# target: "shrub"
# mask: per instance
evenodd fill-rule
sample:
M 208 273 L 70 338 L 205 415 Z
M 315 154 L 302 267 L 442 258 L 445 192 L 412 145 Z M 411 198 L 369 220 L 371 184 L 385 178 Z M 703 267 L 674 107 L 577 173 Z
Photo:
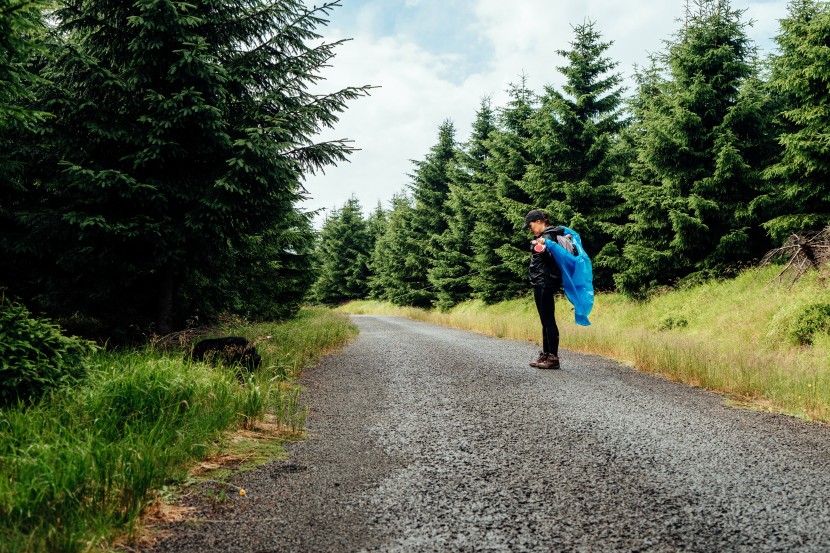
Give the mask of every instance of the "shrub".
M 676 328 L 683 328 L 688 326 L 688 321 L 685 317 L 681 316 L 667 316 L 661 320 L 658 326 L 658 330 L 663 331 L 670 330 Z
M 76 338 L 64 336 L 58 326 L 46 319 L 32 317 L 23 305 L 0 299 L 0 405 L 8 405 L 20 400 L 26 401 L 40 397 L 47 389 L 77 383 L 86 372 L 88 355 L 95 349 L 94 344 Z
M 791 319 L 790 336 L 793 341 L 801 345 L 812 345 L 816 335 L 821 334 L 830 334 L 830 304 L 826 303 L 814 303 L 806 306 L 798 311 L 795 316 Z

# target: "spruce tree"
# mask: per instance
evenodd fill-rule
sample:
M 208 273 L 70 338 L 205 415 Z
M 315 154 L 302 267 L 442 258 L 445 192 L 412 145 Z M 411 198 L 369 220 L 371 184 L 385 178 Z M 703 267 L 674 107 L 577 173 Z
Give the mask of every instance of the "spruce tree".
M 31 256 L 31 245 L 16 241 L 19 230 L 15 214 L 21 201 L 21 173 L 24 168 L 19 150 L 23 141 L 31 138 L 36 123 L 46 115 L 33 107 L 32 89 L 40 80 L 37 75 L 36 62 L 38 55 L 45 51 L 44 44 L 45 27 L 42 20 L 42 10 L 47 2 L 31 0 L 0 1 L 0 289 L 16 282 L 8 275 L 19 274 L 21 268 L 20 257 L 27 254 Z M 22 295 L 18 285 L 14 293 Z M 14 250 L 18 251 L 16 256 L 10 255 Z
M 312 297 L 317 301 L 324 304 L 335 305 L 351 300 L 365 298 L 369 291 L 369 260 L 371 253 L 371 238 L 367 223 L 363 218 L 361 205 L 356 198 L 352 196 L 341 209 L 332 211 L 325 221 L 319 237 L 314 259 L 318 275 L 312 291 Z
M 495 238 L 495 225 L 504 223 L 501 205 L 499 204 L 496 175 L 491 162 L 492 155 L 491 144 L 492 135 L 497 129 L 497 114 L 488 97 L 481 101 L 473 126 L 473 131 L 465 148 L 458 153 L 458 171 L 454 178 L 460 191 L 468 191 L 462 197 L 466 202 L 470 220 L 464 224 L 467 236 L 463 241 L 463 247 L 471 250 L 467 255 L 467 264 L 470 270 L 468 279 L 471 297 L 493 302 L 498 296 L 497 287 L 507 273 L 496 249 L 504 243 Z
M 189 317 L 245 308 L 244 293 L 260 255 L 267 255 L 269 281 L 298 282 L 294 279 L 280 280 L 289 256 L 298 255 L 296 234 L 308 231 L 308 220 L 298 212 L 302 175 L 345 159 L 351 148 L 342 141 L 315 144 L 313 137 L 321 128 L 333 125 L 346 103 L 365 90 L 351 87 L 322 97 L 308 91 L 333 56 L 338 43 L 313 44 L 321 39 L 316 31 L 336 1 L 308 11 L 300 0 L 274 1 L 261 0 L 188 2 L 173 0 L 112 2 L 105 0 L 66 0 L 56 15 L 60 42 L 42 74 L 54 83 L 39 90 L 38 106 L 56 116 L 43 128 L 26 187 L 30 206 L 48 206 L 48 212 L 37 217 L 23 210 L 17 215 L 27 233 L 21 238 L 37 243 L 51 277 L 38 294 L 52 311 L 74 312 L 144 327 L 151 323 L 163 334 Z M 265 242 L 287 245 L 284 252 L 258 246 Z M 275 291 L 266 300 L 277 305 L 284 299 Z M 302 259 L 291 258 L 292 271 L 304 265 Z
M 405 192 L 393 196 L 385 225 L 375 244 L 370 263 L 371 274 L 369 282 L 371 298 L 384 301 L 388 301 L 397 305 L 412 305 L 429 307 L 431 298 L 423 288 L 423 281 L 418 271 L 423 269 L 418 257 L 420 244 L 411 237 L 413 210 L 413 201 Z
M 197 287 L 192 286 L 184 287 L 182 292 L 198 292 L 199 297 L 187 298 L 186 304 L 199 305 L 206 297 L 215 302 L 207 308 L 201 307 L 199 312 L 208 313 L 230 312 L 241 315 L 250 320 L 283 320 L 294 316 L 309 293 L 309 284 L 317 262 L 317 257 L 313 254 L 315 243 L 312 239 L 314 232 L 310 221 L 311 213 L 303 213 L 298 210 L 292 210 L 275 226 L 259 235 L 244 235 L 242 247 L 227 250 L 230 259 L 220 262 L 214 259 L 214 264 L 200 269 L 193 277 L 200 281 L 210 281 Z M 218 290 L 217 294 L 203 294 L 204 290 Z M 206 270 L 213 270 L 209 277 Z
M 509 98 L 507 105 L 499 110 L 496 130 L 490 133 L 486 146 L 488 150 L 486 165 L 493 179 L 493 187 L 481 187 L 481 208 L 474 235 L 476 256 L 474 268 L 478 274 L 473 280 L 474 296 L 490 303 L 510 299 L 527 290 L 527 273 L 529 238 L 527 231 L 521 229 L 525 215 L 532 205 L 532 199 L 520 185 L 532 160 L 529 148 L 530 135 L 528 125 L 536 108 L 534 96 L 527 86 L 527 79 L 523 76 L 519 84 L 510 85 L 508 90 Z
M 601 252 L 611 241 L 608 225 L 622 223 L 622 200 L 613 183 L 616 167 L 613 146 L 624 124 L 621 112 L 622 95 L 621 76 L 612 72 L 617 65 L 605 55 L 612 42 L 603 42 L 594 22 L 588 21 L 575 27 L 570 50 L 557 50 L 567 61 L 567 65 L 558 68 L 566 80 L 562 93 L 551 86 L 546 87 L 538 109 L 528 123 L 531 135 L 528 144 L 533 160 L 521 184 L 532 199 L 533 206 L 547 210 L 553 223 L 565 224 L 580 233 L 585 248 L 595 256 L 595 282 L 600 286 L 611 287 L 611 275 L 603 260 L 607 252 Z
M 435 288 L 438 308 L 445 309 L 470 298 L 472 294 L 472 280 L 478 276 L 474 268 L 476 257 L 480 254 L 496 257 L 492 249 L 482 253 L 477 250 L 478 239 L 475 235 L 479 221 L 486 216 L 482 202 L 486 197 L 486 190 L 493 188 L 493 178 L 486 164 L 488 155 L 486 143 L 490 134 L 495 128 L 495 117 L 488 97 L 482 100 L 473 125 L 471 136 L 468 142 L 456 150 L 455 162 L 450 170 L 450 189 L 445 205 L 446 229 L 439 239 L 435 263 L 429 274 L 430 281 Z
M 665 55 L 647 72 L 641 74 L 633 128 L 638 155 L 629 180 L 620 187 L 631 211 L 630 222 L 623 227 L 626 243 L 622 256 L 613 262 L 623 270 L 614 276 L 617 286 L 626 293 L 639 294 L 656 285 L 669 284 L 680 278 L 690 279 L 720 274 L 731 265 L 752 259 L 765 248 L 757 214 L 750 207 L 763 190 L 760 169 L 770 150 L 763 113 L 765 106 L 755 79 L 754 50 L 745 32 L 741 11 L 732 9 L 728 0 L 698 0 L 684 27 L 677 34 Z
M 387 223 L 388 217 L 388 212 L 383 208 L 382 204 L 379 200 L 373 212 L 369 214 L 366 222 L 369 239 L 369 248 L 370 254 L 374 249 L 374 247 L 378 239 L 383 233 Z
M 410 186 L 415 203 L 412 213 L 409 237 L 413 244 L 407 261 L 410 272 L 409 276 L 413 293 L 412 298 L 417 300 L 420 307 L 434 303 L 437 298 L 433 286 L 429 280 L 430 271 L 435 267 L 440 249 L 439 240 L 448 226 L 446 214 L 446 203 L 450 188 L 450 174 L 454 160 L 456 146 L 454 124 L 448 120 L 440 124 L 437 142 L 422 161 L 413 161 L 416 167 Z
M 0 129 L 5 129 L 15 123 L 29 123 L 40 119 L 45 114 L 30 110 L 26 104 L 32 97 L 32 87 L 39 79 L 33 71 L 31 63 L 34 55 L 43 51 L 43 36 L 45 32 L 43 21 L 43 10 L 51 3 L 44 0 L 6 0 L 0 4 Z
M 795 0 L 789 3 L 787 17 L 781 20 L 781 30 L 776 39 L 780 52 L 772 58 L 772 71 L 769 86 L 781 103 L 779 120 L 780 130 L 779 141 L 783 149 L 780 160 L 769 168 L 765 176 L 775 185 L 768 201 L 778 209 L 777 217 L 764 224 L 777 245 L 791 233 L 822 228 L 830 223 L 830 151 L 827 138 L 830 119 L 830 71 L 826 54 L 830 46 L 830 5 L 826 2 L 814 0 Z

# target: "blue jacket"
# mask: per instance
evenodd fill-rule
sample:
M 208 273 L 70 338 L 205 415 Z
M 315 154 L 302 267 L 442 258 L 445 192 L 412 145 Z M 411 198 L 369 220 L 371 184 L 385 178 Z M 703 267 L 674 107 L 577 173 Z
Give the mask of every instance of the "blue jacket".
M 580 235 L 568 227 L 562 227 L 566 236 L 571 234 L 571 240 L 574 245 L 577 255 L 573 255 L 555 241 L 545 238 L 546 246 L 561 270 L 563 287 L 567 298 L 573 304 L 575 313 L 575 323 L 584 326 L 590 326 L 588 316 L 592 309 L 594 301 L 594 291 L 592 281 L 592 265 L 590 259 L 582 247 Z

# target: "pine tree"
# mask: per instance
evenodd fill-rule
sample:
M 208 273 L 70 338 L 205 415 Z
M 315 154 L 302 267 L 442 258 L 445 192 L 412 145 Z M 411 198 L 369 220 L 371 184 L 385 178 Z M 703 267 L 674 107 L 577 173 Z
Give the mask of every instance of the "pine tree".
M 624 89 L 620 85 L 622 78 L 618 73 L 610 73 L 618 65 L 604 55 L 613 43 L 603 41 L 593 22 L 588 21 L 575 27 L 571 49 L 556 51 L 569 62 L 558 70 L 567 78 L 562 93 L 551 86 L 546 87 L 540 106 L 529 122 L 530 136 L 529 148 L 534 160 L 521 184 L 535 206 L 546 210 L 554 222 L 568 226 L 579 232 L 586 249 L 595 255 L 596 285 L 610 287 L 611 273 L 604 269 L 604 249 L 612 240 L 607 225 L 623 223 L 622 199 L 617 193 L 613 180 L 617 170 L 612 149 L 618 134 L 624 126 L 620 108 Z
M 466 235 L 462 247 L 471 249 L 467 254 L 468 278 L 471 297 L 492 301 L 496 298 L 496 285 L 501 279 L 505 269 L 496 250 L 502 243 L 494 241 L 493 223 L 502 219 L 497 192 L 496 175 L 491 166 L 490 138 L 497 128 L 497 116 L 488 97 L 481 101 L 473 126 L 473 131 L 467 144 L 458 157 L 458 172 L 454 178 L 458 183 L 459 190 L 470 190 L 462 198 L 466 201 L 469 211 L 469 221 L 464 224 Z M 494 292 L 493 297 L 488 294 Z
M 369 291 L 368 281 L 370 274 L 368 265 L 372 247 L 370 233 L 367 223 L 363 218 L 361 205 L 356 198 L 352 196 L 341 209 L 332 211 L 325 221 L 321 232 L 315 254 L 315 259 L 318 275 L 312 291 L 313 298 L 320 303 L 334 305 L 351 300 L 365 298 Z
M 407 262 L 410 272 L 411 289 L 420 291 L 410 297 L 417 298 L 419 305 L 424 306 L 434 303 L 437 297 L 429 279 L 429 273 L 435 267 L 440 249 L 440 238 L 448 226 L 446 214 L 446 203 L 450 188 L 450 174 L 454 160 L 456 146 L 454 124 L 448 120 L 439 125 L 438 141 L 430 150 L 424 160 L 413 162 L 416 167 L 410 187 L 415 203 L 412 213 L 409 238 L 413 243 Z
M 34 55 L 43 51 L 42 41 L 44 32 L 43 11 L 50 2 L 43 0 L 6 0 L 0 4 L 0 129 L 4 129 L 15 123 L 29 123 L 40 119 L 44 114 L 28 109 L 24 102 L 32 99 L 32 87 L 39 79 L 32 70 L 31 61 Z
M 523 76 L 519 84 L 511 85 L 508 90 L 509 100 L 506 106 L 499 110 L 496 130 L 490 133 L 486 145 L 489 153 L 486 164 L 494 179 L 492 187 L 482 187 L 481 208 L 474 235 L 476 254 L 474 269 L 478 273 L 472 282 L 475 296 L 489 303 L 510 299 L 527 290 L 527 273 L 529 238 L 527 231 L 521 229 L 525 215 L 532 205 L 532 200 L 520 185 L 532 160 L 532 156 L 528 150 L 530 137 L 528 126 L 535 110 L 534 96 L 527 86 L 527 79 Z
M 781 30 L 776 39 L 780 51 L 772 60 L 772 73 L 769 85 L 776 97 L 781 101 L 779 122 L 781 130 L 779 140 L 783 150 L 780 160 L 768 169 L 766 176 L 776 185 L 768 201 L 779 209 L 778 216 L 765 224 L 775 243 L 779 244 L 791 233 L 822 228 L 830 223 L 830 147 L 826 136 L 830 127 L 830 71 L 827 61 L 827 52 L 830 47 L 830 4 L 815 0 L 793 0 L 788 6 L 788 16 L 781 20 Z
M 455 161 L 449 174 L 450 179 L 449 192 L 445 205 L 447 227 L 439 239 L 435 263 L 429 274 L 429 280 L 435 288 L 438 308 L 446 309 L 472 296 L 472 281 L 477 275 L 473 267 L 476 257 L 480 252 L 493 257 L 494 251 L 478 252 L 476 248 L 477 239 L 475 235 L 478 221 L 486 216 L 481 202 L 486 196 L 487 189 L 493 187 L 493 178 L 486 164 L 488 155 L 486 143 L 490 134 L 495 128 L 494 114 L 489 98 L 484 98 L 480 104 L 469 141 L 456 150 Z
M 369 238 L 369 251 L 372 252 L 378 239 L 383 233 L 387 223 L 388 217 L 388 212 L 383 208 L 382 204 L 379 200 L 374 211 L 369 216 L 366 221 L 367 225 L 367 230 Z
M 319 72 L 331 60 L 338 43 L 312 45 L 321 38 L 315 31 L 336 2 L 307 11 L 300 0 L 281 1 L 247 0 L 231 3 L 215 0 L 193 3 L 174 0 L 111 2 L 104 0 L 67 0 L 57 14 L 60 43 L 43 74 L 54 83 L 39 91 L 39 107 L 56 115 L 42 132 L 35 172 L 28 177 L 29 206 L 50 206 L 45 214 L 19 213 L 28 235 L 55 265 L 45 272 L 52 277 L 38 295 L 50 298 L 50 309 L 75 312 L 145 327 L 152 321 L 162 334 L 192 315 L 244 308 L 244 280 L 256 272 L 244 263 L 258 261 L 255 254 L 275 256 L 264 261 L 289 270 L 280 258 L 298 251 L 290 248 L 282 252 L 257 247 L 263 240 L 283 244 L 297 243 L 296 234 L 309 228 L 294 204 L 302 198 L 301 175 L 345 159 L 351 148 L 343 141 L 315 144 L 312 137 L 323 127 L 332 126 L 347 102 L 365 91 L 352 87 L 324 96 L 312 94 L 307 87 L 321 78 Z M 267 300 L 278 304 L 282 298 L 272 294 Z
M 613 262 L 624 269 L 614 277 L 619 289 L 636 295 L 658 284 L 669 284 L 679 278 L 689 279 L 721 274 L 731 265 L 752 259 L 766 248 L 757 215 L 750 206 L 763 191 L 760 169 L 770 149 L 764 121 L 764 99 L 759 96 L 754 63 L 754 49 L 747 38 L 741 10 L 733 10 L 727 0 L 698 0 L 686 24 L 669 46 L 668 52 L 640 77 L 633 132 L 638 153 L 631 179 L 620 187 L 631 210 L 631 222 L 624 227 L 626 242 L 622 258 Z
M 41 81 L 37 76 L 35 66 L 38 55 L 44 52 L 43 37 L 45 30 L 42 19 L 42 10 L 47 2 L 30 0 L 8 0 L 0 3 L 0 289 L 15 283 L 15 279 L 6 275 L 20 274 L 21 265 L 19 257 L 25 255 L 32 256 L 28 245 L 13 240 L 19 233 L 15 212 L 21 200 L 21 173 L 24 169 L 19 150 L 24 138 L 31 138 L 35 124 L 46 115 L 33 108 L 32 88 Z M 13 258 L 10 254 L 14 250 L 18 251 L 18 258 Z M 20 294 L 23 290 L 18 286 L 14 292 Z
M 201 294 L 206 290 L 216 292 L 206 295 L 217 303 L 207 309 L 203 307 L 199 310 L 206 313 L 229 312 L 239 314 L 250 320 L 263 320 L 272 321 L 288 319 L 296 314 L 309 292 L 309 281 L 317 262 L 317 257 L 314 253 L 313 231 L 310 220 L 311 214 L 292 210 L 285 215 L 278 225 L 259 235 L 245 235 L 242 247 L 228 251 L 230 259 L 199 270 L 217 268 L 210 278 L 200 272 L 199 279 L 210 282 L 197 287 L 186 287 L 184 291 L 194 290 Z M 204 296 L 200 298 L 192 298 L 186 303 L 197 306 Z
M 394 195 L 383 231 L 378 237 L 371 258 L 370 266 L 371 274 L 369 282 L 371 298 L 390 302 L 399 305 L 429 306 L 431 298 L 423 288 L 423 281 L 417 271 L 423 269 L 418 259 L 420 243 L 414 240 L 410 235 L 413 213 L 413 200 L 404 193 Z

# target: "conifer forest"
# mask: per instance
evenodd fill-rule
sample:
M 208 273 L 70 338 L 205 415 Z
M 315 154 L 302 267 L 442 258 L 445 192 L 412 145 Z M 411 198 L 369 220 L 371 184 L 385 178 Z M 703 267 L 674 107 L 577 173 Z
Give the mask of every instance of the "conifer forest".
M 546 53 L 552 84 L 535 91 L 518 66 L 515 82 L 491 83 L 502 99 L 469 94 L 469 112 L 430 115 L 426 133 L 446 117 L 398 182 L 384 183 L 390 203 L 364 206 L 356 194 L 326 213 L 311 208 L 313 176 L 346 162 L 366 143 L 324 139 L 359 99 L 361 110 L 385 82 L 351 82 L 366 62 L 337 64 L 345 39 L 328 40 L 325 29 L 345 0 L 149 0 L 0 0 L 0 473 L 0 552 L 129 550 L 144 537 L 144 517 L 163 516 L 165 500 L 185 498 L 178 529 L 199 534 L 219 550 L 307 547 L 305 536 L 342 539 L 319 522 L 330 505 L 349 532 L 386 531 L 410 516 L 400 499 L 413 493 L 438 498 L 402 525 L 398 549 L 446 543 L 469 549 L 503 534 L 512 551 L 546 538 L 532 526 L 542 520 L 558 524 L 561 501 L 577 497 L 586 526 L 561 526 L 578 533 L 576 547 L 599 535 L 616 546 L 682 543 L 677 520 L 685 520 L 696 545 L 702 520 L 720 539 L 732 519 L 746 531 L 731 540 L 784 549 L 804 534 L 745 523 L 756 511 L 724 509 L 732 489 L 759 513 L 778 513 L 793 482 L 828 482 L 812 459 L 828 434 L 754 418 L 723 418 L 719 399 L 687 396 L 583 357 L 614 355 L 640 369 L 733 396 L 743 404 L 827 423 L 830 418 L 830 306 L 826 277 L 813 273 L 796 288 L 748 288 L 749 268 L 789 257 L 796 274 L 830 259 L 830 1 L 790 0 L 769 53 L 762 54 L 747 32 L 752 22 L 728 0 L 671 0 L 686 9 L 658 52 L 643 56 L 630 78 L 612 55 L 615 38 L 589 17 L 554 38 L 564 48 Z M 578 233 L 593 265 L 597 295 L 596 325 L 564 334 L 562 372 L 557 358 L 545 345 L 532 372 L 523 357 L 539 334 L 528 281 L 531 232 L 522 227 L 531 208 Z M 347 318 L 361 307 L 495 324 L 464 327 L 515 342 L 439 338 L 444 327 L 410 333 L 405 322 Z M 698 508 L 703 472 L 722 459 L 730 460 L 720 474 L 754 474 L 755 479 L 714 479 L 712 510 Z M 625 521 L 659 513 L 648 533 L 626 542 L 596 521 Z M 305 367 L 368 336 L 376 341 L 350 350 L 300 385 Z M 449 105 L 442 93 L 422 85 L 406 112 Z M 317 416 L 310 446 L 293 459 L 282 444 L 302 439 L 307 413 Z M 481 515 L 477 488 L 517 503 L 500 503 L 498 516 Z M 798 469 L 770 488 L 758 466 Z M 438 520 L 447 541 L 421 541 L 427 518 Z M 282 459 L 255 478 L 247 492 L 235 475 Z M 688 466 L 691 470 L 659 496 L 641 494 L 675 479 L 674 467 Z M 479 506 L 458 519 L 470 527 L 457 534 L 448 524 L 468 503 Z M 341 86 L 326 80 L 328 68 L 350 67 Z M 605 424 L 635 407 L 641 423 Z M 656 438 L 697 429 L 688 445 Z M 794 503 L 793 527 L 805 527 L 804 501 Z M 629 472 L 630 461 L 650 466 L 667 459 L 660 471 Z M 553 444 L 526 456 L 525 445 L 542 437 Z M 714 435 L 723 458 L 698 449 Z M 673 422 L 655 426 L 653 419 L 677 407 Z M 424 18 L 432 36 L 446 37 L 432 28 L 443 12 Z M 527 478 L 503 480 L 520 463 Z M 361 116 L 359 128 L 387 140 Z M 282 538 L 285 529 L 305 534 L 297 542 Z M 397 2 L 401 18 L 418 2 Z M 531 525 L 514 524 L 526 505 Z M 453 117 L 472 120 L 470 129 L 457 129 Z M 372 492 L 386 489 L 389 503 L 376 502 Z M 418 66 L 401 64 L 410 84 Z M 388 0 L 375 0 L 371 10 L 385 12 Z M 448 482 L 461 493 L 444 502 Z M 505 353 L 502 360 L 481 364 L 492 352 Z M 231 526 L 251 540 L 229 539 Z M 454 6 L 466 18 L 470 1 Z M 554 4 L 538 2 L 532 16 Z M 393 126 L 395 116 L 372 119 Z
M 507 104 L 495 107 L 487 97 L 480 102 L 469 140 L 460 144 L 454 124 L 448 119 L 438 128 L 436 144 L 414 165 L 410 184 L 396 196 L 387 210 L 381 204 L 366 218 L 356 197 L 328 215 L 323 228 L 313 298 L 322 303 L 335 304 L 360 297 L 383 300 L 397 304 L 444 309 L 474 297 L 490 304 L 525 294 L 530 234 L 521 228 L 525 212 L 537 207 L 546 210 L 552 222 L 577 230 L 593 262 L 595 287 L 642 299 L 656 289 L 733 276 L 796 233 L 809 236 L 830 224 L 830 7 L 826 1 L 793 0 L 775 38 L 777 51 L 762 59 L 746 34 L 745 12 L 733 8 L 728 0 L 686 1 L 686 16 L 665 46 L 635 69 L 635 90 L 624 90 L 617 63 L 607 55 L 611 39 L 603 37 L 592 20 L 574 26 L 568 49 L 558 51 L 563 87 L 529 91 L 526 80 L 510 85 Z
M 662 49 L 636 67 L 634 89 L 625 89 L 618 63 L 607 54 L 614 37 L 604 37 L 591 19 L 574 26 L 567 48 L 556 52 L 564 85 L 531 91 L 525 79 L 511 84 L 505 105 L 481 98 L 469 139 L 461 143 L 450 117 L 437 129 L 436 144 L 413 165 L 408 186 L 367 216 L 356 197 L 328 214 L 320 231 L 312 229 L 313 214 L 303 210 L 303 176 L 347 160 L 353 146 L 349 141 L 320 142 L 316 136 L 371 87 L 362 84 L 321 95 L 310 92 L 341 43 L 322 41 L 321 30 L 338 1 L 311 8 L 296 0 L 201 1 L 11 0 L 0 4 L 0 284 L 5 297 L 82 330 L 86 324 L 107 336 L 171 332 L 230 313 L 254 320 L 290 318 L 304 301 L 335 305 L 358 297 L 443 309 L 474 297 L 491 304 L 527 293 L 528 232 L 520 229 L 530 208 L 545 209 L 553 223 L 576 229 L 593 261 L 595 287 L 644 298 L 653 289 L 732 275 L 796 233 L 818 232 L 830 223 L 830 5 L 820 0 L 793 0 L 780 24 L 776 51 L 762 59 L 746 33 L 745 13 L 724 0 L 687 0 L 685 16 Z

